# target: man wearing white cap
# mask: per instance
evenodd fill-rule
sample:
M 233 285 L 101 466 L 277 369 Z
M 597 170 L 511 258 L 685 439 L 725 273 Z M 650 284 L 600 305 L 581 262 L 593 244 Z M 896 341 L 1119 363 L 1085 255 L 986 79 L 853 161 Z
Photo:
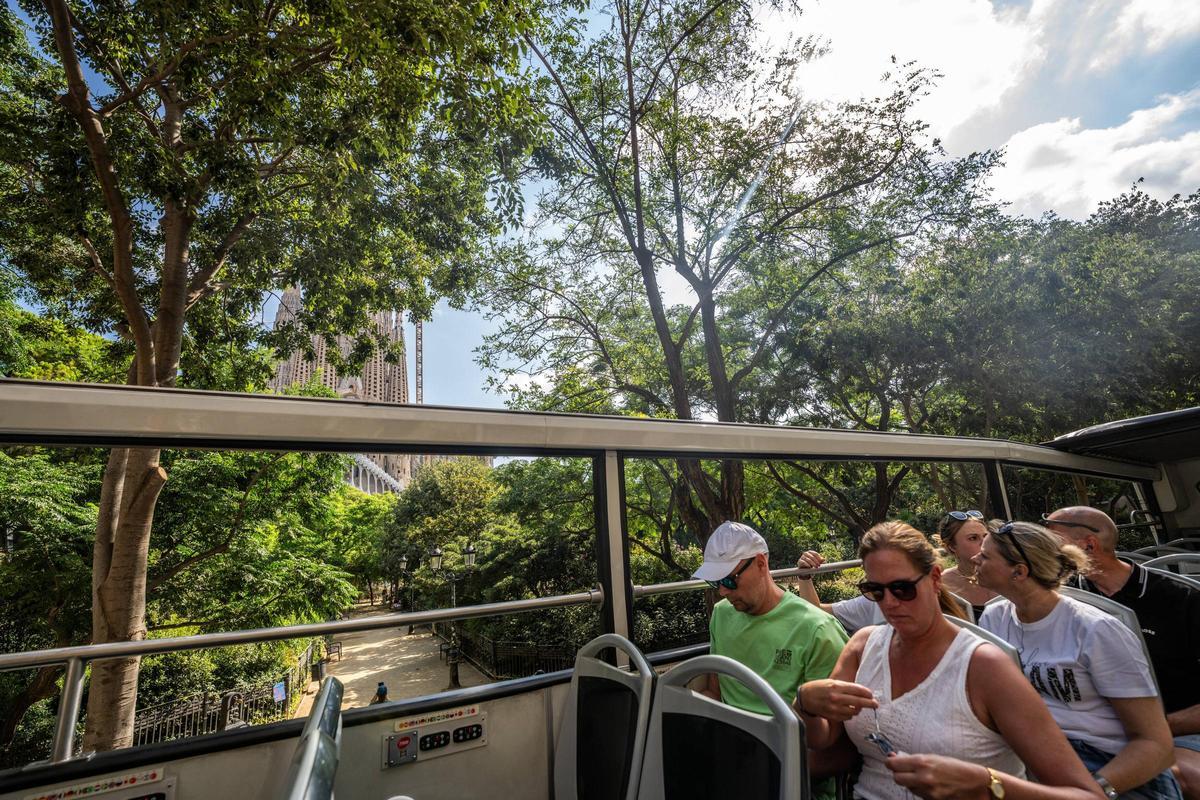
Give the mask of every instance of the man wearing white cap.
M 770 574 L 767 543 L 757 531 L 742 523 L 726 521 L 716 528 L 706 544 L 703 563 L 693 576 L 708 581 L 723 599 L 714 606 L 710 622 L 710 653 L 731 657 L 760 675 L 790 704 L 800 683 L 829 677 L 847 638 L 841 626 L 832 616 L 777 585 Z M 749 690 L 733 679 L 710 675 L 704 693 L 738 708 L 769 715 L 767 707 Z
M 703 563 L 693 576 L 707 581 L 722 598 L 714 607 L 710 621 L 710 653 L 733 658 L 764 678 L 787 703 L 793 702 L 800 683 L 829 677 L 848 638 L 840 624 L 828 613 L 778 586 L 770 574 L 767 543 L 757 531 L 742 523 L 726 521 L 715 529 L 706 544 Z M 756 695 L 736 680 L 710 674 L 702 693 L 733 706 L 761 714 L 772 713 Z M 814 779 L 844 771 L 849 765 L 846 756 L 825 751 L 815 758 L 810 751 L 810 776 Z M 831 780 L 814 783 L 813 796 L 819 800 L 831 800 L 836 794 Z

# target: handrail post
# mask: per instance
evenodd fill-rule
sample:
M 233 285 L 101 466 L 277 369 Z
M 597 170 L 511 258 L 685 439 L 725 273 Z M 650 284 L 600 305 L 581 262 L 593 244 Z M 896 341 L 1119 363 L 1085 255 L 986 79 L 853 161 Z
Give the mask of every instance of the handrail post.
M 76 657 L 68 659 L 57 719 L 51 759 L 51 763 L 60 763 L 71 759 L 74 751 L 75 727 L 80 710 L 85 672 L 85 663 L 82 658 Z

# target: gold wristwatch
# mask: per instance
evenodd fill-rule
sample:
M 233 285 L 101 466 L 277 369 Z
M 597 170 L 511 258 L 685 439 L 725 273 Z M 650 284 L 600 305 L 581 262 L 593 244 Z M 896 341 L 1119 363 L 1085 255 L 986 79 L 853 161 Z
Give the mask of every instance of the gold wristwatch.
M 998 774 L 994 769 L 987 767 L 990 779 L 988 789 L 992 797 L 1000 799 L 1005 798 L 1005 788 Z

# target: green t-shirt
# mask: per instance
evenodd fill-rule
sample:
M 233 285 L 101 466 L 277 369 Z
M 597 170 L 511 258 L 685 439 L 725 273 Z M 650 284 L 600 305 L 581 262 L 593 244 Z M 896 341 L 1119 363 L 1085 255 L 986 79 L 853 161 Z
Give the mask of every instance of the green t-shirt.
M 794 701 L 799 685 L 804 682 L 829 677 L 848 638 L 842 626 L 834 617 L 786 590 L 780 603 L 766 614 L 755 616 L 738 611 L 725 599 L 715 605 L 710 622 L 710 653 L 731 657 L 764 678 L 789 705 Z M 769 716 L 770 710 L 753 692 L 734 679 L 718 676 L 723 703 Z M 813 783 L 813 796 L 819 800 L 834 800 L 836 792 L 832 778 Z
M 779 604 L 768 613 L 756 616 L 737 611 L 727 600 L 722 600 L 714 607 L 710 623 L 710 653 L 729 657 L 741 663 L 766 680 L 789 705 L 793 702 L 799 685 L 804 682 L 829 677 L 847 640 L 844 630 L 834 617 L 786 590 Z M 732 678 L 719 676 L 722 700 L 729 705 L 765 715 L 770 715 L 769 709 L 753 692 Z

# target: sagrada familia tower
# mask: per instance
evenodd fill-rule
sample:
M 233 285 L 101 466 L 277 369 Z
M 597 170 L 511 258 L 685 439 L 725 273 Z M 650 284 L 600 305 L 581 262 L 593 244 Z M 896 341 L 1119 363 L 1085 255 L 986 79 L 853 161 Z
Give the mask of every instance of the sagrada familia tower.
M 323 338 L 313 335 L 314 358 L 309 361 L 302 352 L 295 352 L 286 360 L 278 364 L 270 387 L 277 392 L 296 384 L 308 383 L 319 372 L 321 382 L 336 391 L 342 398 L 393 403 L 409 403 L 408 376 L 402 311 L 384 311 L 373 314 L 372 324 L 402 355 L 395 364 L 386 361 L 382 352 L 377 351 L 366 363 L 361 374 L 349 376 L 340 375 L 328 360 L 327 344 Z M 364 492 L 400 491 L 407 487 L 418 466 L 447 457 L 443 456 L 400 454 L 356 454 L 346 481 Z M 297 315 L 301 306 L 301 291 L 297 288 L 289 288 L 284 293 L 276 313 L 275 327 Z M 343 355 L 349 352 L 354 340 L 347 336 L 338 336 L 337 345 Z

